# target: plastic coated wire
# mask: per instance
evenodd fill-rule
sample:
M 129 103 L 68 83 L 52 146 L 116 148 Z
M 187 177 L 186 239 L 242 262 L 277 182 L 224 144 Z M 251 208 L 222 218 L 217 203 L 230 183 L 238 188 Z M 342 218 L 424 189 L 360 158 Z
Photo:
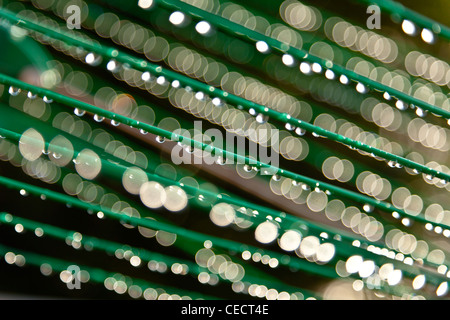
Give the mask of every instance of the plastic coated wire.
M 14 248 L 0 244 L 0 254 L 5 255 L 8 253 L 13 253 L 16 255 L 20 255 L 24 256 L 26 263 L 36 267 L 40 267 L 44 264 L 49 264 L 53 271 L 64 272 L 74 263 L 68 261 L 43 255 Z M 138 285 L 143 291 L 148 288 L 160 288 L 173 294 L 179 294 L 182 296 L 190 296 L 195 299 L 200 299 L 217 300 L 218 298 L 211 296 L 202 294 L 189 290 L 189 291 L 164 285 L 163 286 L 144 280 L 127 276 L 126 275 L 127 280 L 131 281 L 130 285 Z M 83 270 L 89 272 L 89 280 L 102 284 L 104 283 L 107 278 L 114 278 L 118 276 L 118 274 L 114 272 L 110 272 L 103 269 L 77 264 L 81 271 Z
M 289 215 L 283 215 L 282 213 L 238 199 L 236 200 L 234 196 L 220 195 L 211 193 L 210 195 L 219 200 L 240 206 L 256 209 L 264 215 L 252 216 L 245 215 L 244 213 L 240 214 L 239 210 L 237 211 L 239 217 L 246 219 L 255 220 L 251 222 L 266 221 L 265 215 L 270 215 L 279 218 L 280 228 L 285 230 L 292 229 L 292 224 L 298 225 L 299 224 L 306 226 L 307 230 L 316 230 L 318 236 L 320 232 L 325 232 L 333 237 L 330 241 L 336 246 L 336 256 L 345 256 L 355 254 L 360 254 L 370 259 L 376 257 L 372 253 L 358 247 L 342 242 L 342 239 L 349 241 L 358 241 L 363 245 L 367 246 L 376 244 L 376 242 L 368 242 L 364 239 L 343 233 L 340 233 L 327 227 L 321 227 L 297 217 Z M 193 187 L 186 186 L 170 179 L 146 172 L 149 178 L 167 184 L 172 184 L 191 190 L 187 190 L 189 194 L 195 194 L 198 189 Z M 102 167 L 112 167 L 113 170 L 125 171 L 127 167 L 122 165 L 111 159 L 102 159 Z M 16 141 L 20 139 L 20 134 L 12 132 L 6 129 L 0 128 L 0 132 L 7 137 Z M 64 148 L 58 149 L 54 150 L 60 152 L 64 152 Z M 74 151 L 74 158 L 77 157 L 78 151 Z M 341 240 L 334 240 L 337 235 Z M 384 259 L 387 261 L 395 261 L 391 259 Z M 306 231 L 302 229 L 301 232 L 303 233 Z M 414 273 L 412 270 L 410 273 Z
M 138 256 L 142 260 L 148 262 L 153 260 L 163 262 L 168 265 L 172 265 L 176 263 L 180 264 L 184 264 L 188 267 L 186 271 L 196 277 L 200 274 L 209 271 L 208 268 L 199 266 L 198 264 L 191 261 L 178 258 L 140 248 L 133 247 L 128 245 L 115 242 L 96 237 L 87 236 L 78 232 L 61 228 L 27 219 L 14 216 L 10 213 L 2 212 L 0 218 L 1 223 L 11 226 L 19 224 L 23 226 L 25 230 L 33 231 L 39 228 L 44 236 L 49 236 L 61 240 L 74 240 L 95 250 L 99 250 L 108 253 L 114 253 L 119 249 L 131 251 L 134 256 Z M 258 278 L 251 275 L 245 274 L 241 281 L 247 281 L 252 283 L 256 283 L 268 285 L 279 290 L 288 290 L 294 292 L 299 290 L 308 297 L 316 297 L 318 296 L 300 287 L 293 287 L 277 281 Z M 231 283 L 233 282 L 226 278 L 219 277 L 219 281 Z
M 434 114 L 450 120 L 450 112 L 441 108 L 435 106 L 395 89 L 363 76 L 325 59 L 310 54 L 305 50 L 296 48 L 273 38 L 267 36 L 224 18 L 196 7 L 187 3 L 176 0 L 159 0 L 156 2 L 167 8 L 174 10 L 180 10 L 198 18 L 204 19 L 216 27 L 232 34 L 237 37 L 254 42 L 260 41 L 264 41 L 272 48 L 281 53 L 286 53 L 290 54 L 298 59 L 308 61 L 312 63 L 317 63 L 325 69 L 331 70 L 337 74 L 345 75 L 350 79 L 382 92 L 388 92 L 391 96 L 427 110 Z

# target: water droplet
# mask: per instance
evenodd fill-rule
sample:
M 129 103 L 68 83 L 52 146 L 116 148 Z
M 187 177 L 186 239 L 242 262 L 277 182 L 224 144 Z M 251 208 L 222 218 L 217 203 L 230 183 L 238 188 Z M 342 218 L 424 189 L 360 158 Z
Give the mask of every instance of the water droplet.
M 253 116 L 257 115 L 256 114 L 256 110 L 254 108 L 250 108 L 249 110 L 249 114 Z M 450 122 L 450 120 L 448 121 Z M 448 124 L 450 125 L 450 123 Z
M 62 156 L 62 154 L 54 152 L 53 154 L 52 154 L 55 159 L 60 159 Z
M 280 175 L 276 174 L 272 176 L 272 180 L 276 181 L 280 181 L 281 178 Z
M 86 63 L 91 64 L 93 64 L 95 62 L 96 58 L 94 54 L 95 53 L 90 52 L 92 53 L 88 53 L 85 58 Z
M 315 132 L 312 132 L 313 137 L 316 137 L 317 138 L 321 136 Z
M 156 139 L 157 142 L 160 143 L 164 143 L 165 142 L 165 138 L 161 136 L 157 136 Z
M 396 166 L 396 165 L 395 161 L 390 160 L 389 162 L 388 160 L 388 166 L 392 168 Z
M 46 200 L 46 195 L 45 194 L 41 194 L 40 196 L 41 200 Z
M 406 110 L 408 106 L 407 105 L 407 104 L 400 100 L 397 100 L 395 104 L 396 108 L 402 111 Z
M 120 123 L 119 122 L 115 120 L 111 120 L 111 125 L 115 126 L 116 127 L 120 125 Z
M 20 88 L 16 88 L 12 86 L 10 86 L 8 91 L 10 95 L 15 96 L 17 96 L 21 91 L 21 89 Z
M 30 91 L 27 93 L 27 97 L 30 99 L 34 99 L 38 96 L 35 94 L 34 94 Z
M 415 112 L 417 116 L 418 115 L 420 117 L 425 117 L 427 115 L 427 111 L 422 109 L 422 108 L 417 107 Z
M 52 103 L 53 101 L 53 99 L 49 98 L 46 96 L 44 96 L 43 99 L 44 102 L 48 103 Z
M 363 210 L 368 213 L 373 212 L 374 208 L 374 207 L 368 204 L 366 204 L 363 206 Z
M 165 77 L 163 76 L 159 76 L 156 81 L 158 83 L 156 84 L 163 85 L 164 85 L 166 81 Z
M 419 174 L 420 173 L 418 169 L 414 169 L 412 170 L 414 174 Z
M 292 131 L 295 130 L 295 126 L 291 125 L 293 124 L 287 123 L 286 122 L 285 127 L 288 131 Z
M 96 114 L 94 116 L 94 120 L 97 122 L 102 122 L 105 118 L 102 116 L 100 116 Z
M 263 124 L 267 122 L 268 120 L 268 116 L 266 116 L 261 113 L 259 113 L 256 117 L 256 121 L 261 124 Z
M 397 162 L 396 164 L 395 162 L 395 167 L 398 168 L 403 168 L 403 165 Z
M 306 135 L 305 134 L 306 132 L 307 131 L 299 127 L 298 126 L 295 130 L 295 133 L 300 136 Z
M 173 86 L 171 87 L 178 88 L 181 86 L 181 85 L 179 81 L 178 80 L 174 80 L 171 85 Z
M 78 108 L 75 108 L 74 110 L 74 114 L 81 117 L 82 116 L 86 113 L 86 111 Z
M 146 135 L 148 132 L 143 129 L 141 129 L 139 130 L 141 134 Z
M 247 164 L 245 164 L 243 168 L 245 170 L 243 171 L 250 172 L 252 171 L 252 166 L 251 166 Z
M 426 180 L 431 181 L 434 179 L 434 176 L 430 174 L 427 174 L 425 177 Z
M 20 195 L 24 196 L 28 196 L 28 192 L 24 189 L 22 189 L 19 191 Z
M 216 162 L 216 163 L 220 165 L 224 165 L 226 161 L 225 160 L 222 156 L 218 156 Z
M 391 98 L 390 94 L 387 92 L 386 91 L 383 95 L 383 98 L 386 100 L 390 100 Z
M 204 101 L 206 96 L 205 95 L 203 92 L 200 91 L 195 94 L 195 98 L 200 101 Z

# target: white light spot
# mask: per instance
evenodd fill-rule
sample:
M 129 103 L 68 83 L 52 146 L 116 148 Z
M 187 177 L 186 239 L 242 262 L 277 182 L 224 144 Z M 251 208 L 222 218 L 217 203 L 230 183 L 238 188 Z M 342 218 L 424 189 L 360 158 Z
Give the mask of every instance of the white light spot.
M 204 21 L 200 21 L 200 22 L 196 24 L 195 28 L 197 32 L 203 35 L 204 35 L 210 32 L 211 28 L 211 26 L 208 22 Z
M 421 37 L 423 40 L 425 42 L 430 44 L 434 42 L 434 34 L 428 29 L 424 28 L 421 33 Z
M 75 168 L 78 174 L 82 177 L 89 180 L 93 179 L 100 173 L 102 165 L 100 157 L 93 151 L 89 149 L 83 149 L 78 155 L 75 161 Z
M 214 205 L 211 210 L 209 215 L 212 222 L 217 225 L 223 227 L 227 226 L 233 222 L 235 217 L 235 211 L 232 206 L 226 203 L 219 203 L 215 205 Z
M 419 275 L 415 277 L 412 283 L 413 288 L 414 290 L 418 290 L 422 288 L 425 284 L 426 283 L 426 279 L 425 275 Z
M 340 80 L 341 83 L 345 85 L 349 83 L 349 79 L 344 75 L 341 75 L 339 80 Z
M 288 54 L 284 54 L 282 57 L 282 62 L 287 66 L 292 66 L 294 63 L 295 62 L 293 57 L 291 56 L 293 55 Z
M 323 70 L 322 69 L 321 65 L 317 63 L 313 63 L 312 65 L 312 69 L 314 71 L 312 72 L 319 73 Z
M 409 35 L 413 35 L 416 31 L 416 29 L 415 24 L 408 20 L 404 20 L 402 23 L 402 29 L 405 33 Z
M 301 64 L 300 62 L 300 66 L 299 68 L 302 73 L 306 74 L 310 74 L 311 72 L 311 68 L 310 64 L 306 62 L 302 62 Z
M 255 239 L 259 242 L 266 244 L 271 242 L 275 240 L 277 238 L 278 234 L 278 228 L 274 223 L 267 221 L 262 223 L 255 229 Z
M 348 258 L 345 265 L 347 272 L 351 274 L 359 271 L 363 263 L 363 259 L 362 257 L 358 255 L 355 255 Z
M 143 204 L 148 207 L 154 209 L 159 208 L 163 205 L 166 200 L 166 193 L 164 187 L 160 184 L 154 181 L 149 181 L 151 182 L 146 182 L 141 186 L 140 191 L 140 198 Z
M 279 243 L 279 245 L 283 250 L 288 251 L 293 251 L 299 247 L 301 240 L 301 234 L 298 232 L 294 230 L 287 230 L 281 237 Z
M 177 186 L 170 186 L 166 188 L 165 189 L 166 198 L 164 203 L 165 204 L 163 204 L 166 209 L 173 212 L 177 212 L 183 210 L 187 205 L 188 201 L 187 196 L 184 190 Z
M 153 4 L 153 0 L 139 0 L 138 2 L 138 6 L 144 9 L 146 9 L 150 8 Z

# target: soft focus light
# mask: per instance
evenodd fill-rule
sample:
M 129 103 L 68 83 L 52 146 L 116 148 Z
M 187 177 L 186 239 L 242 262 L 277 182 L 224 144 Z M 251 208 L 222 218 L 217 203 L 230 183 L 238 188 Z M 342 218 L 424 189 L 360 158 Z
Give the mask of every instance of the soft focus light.
M 305 74 L 310 74 L 312 70 L 311 71 L 311 67 L 310 64 L 306 62 L 302 62 L 301 64 L 300 62 L 300 67 L 299 67 L 301 72 Z
M 405 33 L 409 35 L 413 35 L 416 31 L 416 29 L 415 24 L 408 20 L 404 20 L 402 23 L 402 29 Z
M 183 210 L 187 205 L 188 201 L 187 196 L 184 190 L 177 186 L 170 186 L 166 188 L 165 189 L 166 198 L 164 203 L 165 204 L 163 204 L 166 209 L 173 212 L 177 212 Z
M 267 221 L 266 221 L 257 226 L 255 230 L 255 239 L 259 242 L 264 243 L 262 244 L 267 244 L 273 241 L 277 238 L 278 234 L 278 228 L 274 223 Z
M 210 218 L 213 223 L 219 226 L 224 227 L 229 225 L 234 221 L 235 215 L 235 211 L 232 206 L 226 203 L 220 203 L 213 206 L 210 212 Z
M 75 168 L 79 175 L 86 179 L 91 180 L 95 178 L 100 172 L 102 166 L 100 157 L 93 151 L 89 149 L 85 149 L 80 152 L 75 160 Z
M 44 139 L 40 133 L 36 129 L 30 128 L 23 133 L 19 141 L 19 148 L 20 152 L 24 158 L 30 161 L 34 161 L 40 157 L 45 147 L 45 143 Z

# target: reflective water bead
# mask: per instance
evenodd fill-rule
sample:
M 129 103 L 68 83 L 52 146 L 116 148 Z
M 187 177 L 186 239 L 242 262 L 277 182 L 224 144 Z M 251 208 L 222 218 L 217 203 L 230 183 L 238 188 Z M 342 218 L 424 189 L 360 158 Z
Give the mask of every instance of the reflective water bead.
M 256 117 L 256 121 L 261 124 L 263 124 L 267 122 L 268 118 L 268 116 L 266 116 L 261 113 L 259 113 Z
M 78 116 L 83 116 L 86 112 L 87 111 L 77 108 L 74 109 L 74 114 Z
M 295 130 L 295 133 L 300 136 L 306 135 L 305 134 L 306 132 L 307 131 L 299 127 L 298 126 Z
M 97 114 L 94 115 L 94 120 L 97 122 L 102 122 L 105 118 L 102 116 L 100 116 Z
M 48 103 L 52 103 L 53 101 L 53 99 L 49 98 L 46 96 L 44 96 L 43 99 L 44 102 Z
M 10 86 L 8 91 L 10 95 L 15 96 L 17 96 L 21 91 L 21 89 L 20 88 L 16 88 L 12 86 Z
M 34 99 L 38 96 L 35 94 L 34 94 L 30 91 L 27 93 L 27 97 L 30 99 Z

